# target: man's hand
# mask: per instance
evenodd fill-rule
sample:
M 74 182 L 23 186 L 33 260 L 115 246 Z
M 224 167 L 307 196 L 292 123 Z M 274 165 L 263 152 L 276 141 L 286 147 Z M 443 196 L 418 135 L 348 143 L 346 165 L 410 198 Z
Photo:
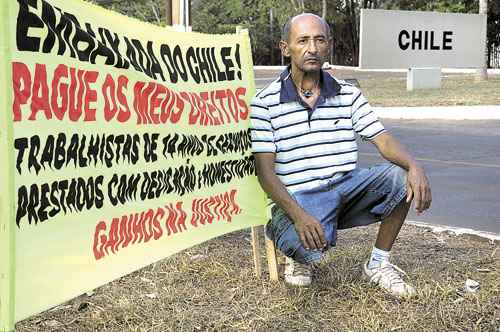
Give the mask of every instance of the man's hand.
M 422 167 L 418 164 L 409 168 L 407 179 L 407 197 L 406 202 L 410 202 L 413 198 L 415 201 L 414 205 L 417 213 L 419 214 L 426 210 L 431 206 L 432 196 L 430 187 L 429 182 Z
M 315 218 L 310 215 L 306 213 L 303 217 L 295 221 L 294 225 L 298 235 L 303 245 L 306 250 L 321 250 L 326 248 L 326 242 L 324 237 L 324 233 L 323 229 L 321 225 Z
M 408 170 L 407 181 L 407 197 L 406 202 L 408 203 L 415 199 L 415 211 L 419 214 L 428 209 L 430 206 L 432 198 L 429 182 L 423 169 L 415 160 L 397 140 L 388 133 L 385 132 L 373 138 L 372 143 L 374 143 L 381 154 L 385 159 L 407 170 Z
M 306 250 L 321 250 L 326 247 L 326 243 L 322 226 L 316 219 L 300 207 L 294 198 L 289 193 L 278 177 L 276 176 L 274 167 L 275 161 L 275 153 L 257 153 L 255 155 L 257 174 L 260 183 L 265 192 L 269 194 L 273 201 L 285 211 L 288 216 L 294 221 L 294 226 L 303 245 Z

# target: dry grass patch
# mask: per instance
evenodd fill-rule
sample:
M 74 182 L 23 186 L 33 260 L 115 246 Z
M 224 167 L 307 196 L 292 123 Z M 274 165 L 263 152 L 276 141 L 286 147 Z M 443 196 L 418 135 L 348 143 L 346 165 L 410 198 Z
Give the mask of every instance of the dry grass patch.
M 406 91 L 406 73 L 400 72 L 360 71 L 342 68 L 338 68 L 331 71 L 334 76 L 341 79 L 354 78 L 358 80 L 362 90 L 372 106 L 390 107 L 393 106 L 441 106 L 500 105 L 500 74 L 489 75 L 489 80 L 484 82 L 476 82 L 474 74 L 442 74 L 442 85 L 441 89 L 433 90 L 421 90 L 410 92 Z M 257 80 L 257 86 L 261 88 L 267 85 L 268 81 L 262 81 L 262 77 L 271 78 L 277 77 L 280 74 L 281 70 L 255 70 L 256 77 L 261 80 Z
M 406 78 L 391 77 L 380 79 L 361 79 L 360 84 L 363 92 L 370 102 L 372 106 L 382 106 L 386 107 L 395 106 L 432 106 L 483 105 L 500 105 L 500 75 L 491 75 L 489 80 L 484 82 L 475 82 L 474 75 L 453 75 L 443 77 L 441 89 L 433 90 L 418 90 L 410 92 L 406 91 Z
M 233 331 L 308 331 L 312 330 L 341 331 L 499 331 L 500 324 L 500 245 L 444 234 L 438 235 L 410 225 L 404 227 L 394 251 L 394 261 L 409 274 L 411 280 L 418 288 L 418 296 L 410 300 L 399 300 L 380 291 L 361 280 L 360 266 L 370 251 L 377 230 L 376 226 L 349 230 L 340 233 L 338 247 L 330 252 L 318 268 L 313 286 L 305 289 L 288 287 L 282 283 L 270 283 L 266 277 L 260 281 L 254 277 L 249 232 L 241 231 L 210 241 L 145 268 L 97 289 L 92 297 L 82 296 L 54 309 L 17 324 L 17 332 L 38 331 Z M 468 277 L 481 282 L 479 293 L 461 295 L 458 291 Z

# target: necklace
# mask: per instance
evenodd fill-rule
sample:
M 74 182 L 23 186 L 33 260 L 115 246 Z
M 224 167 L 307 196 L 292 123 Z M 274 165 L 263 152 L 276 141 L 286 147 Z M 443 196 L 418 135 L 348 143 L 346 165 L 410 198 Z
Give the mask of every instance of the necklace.
M 301 88 L 301 93 L 304 97 L 308 99 L 314 95 L 314 94 L 313 90 L 317 87 L 317 83 L 315 86 L 310 89 L 305 89 Z
M 309 98 L 313 96 L 314 93 L 313 93 L 312 89 L 300 89 L 302 90 L 302 94 L 305 98 Z

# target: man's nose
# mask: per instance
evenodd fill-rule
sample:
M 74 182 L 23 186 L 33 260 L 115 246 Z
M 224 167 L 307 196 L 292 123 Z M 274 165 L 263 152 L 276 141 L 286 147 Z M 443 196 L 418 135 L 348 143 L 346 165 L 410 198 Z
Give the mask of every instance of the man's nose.
M 311 39 L 308 44 L 307 51 L 312 54 L 316 54 L 318 52 L 318 48 L 314 39 Z

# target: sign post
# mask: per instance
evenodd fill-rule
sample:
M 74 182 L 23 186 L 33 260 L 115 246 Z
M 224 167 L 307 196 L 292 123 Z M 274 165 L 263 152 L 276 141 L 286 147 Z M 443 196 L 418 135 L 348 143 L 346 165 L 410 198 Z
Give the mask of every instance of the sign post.
M 191 27 L 190 20 L 191 22 L 190 13 L 190 0 L 173 0 L 169 3 L 171 3 L 171 12 L 172 16 L 171 20 L 172 24 L 172 27 L 178 31 L 191 31 Z

